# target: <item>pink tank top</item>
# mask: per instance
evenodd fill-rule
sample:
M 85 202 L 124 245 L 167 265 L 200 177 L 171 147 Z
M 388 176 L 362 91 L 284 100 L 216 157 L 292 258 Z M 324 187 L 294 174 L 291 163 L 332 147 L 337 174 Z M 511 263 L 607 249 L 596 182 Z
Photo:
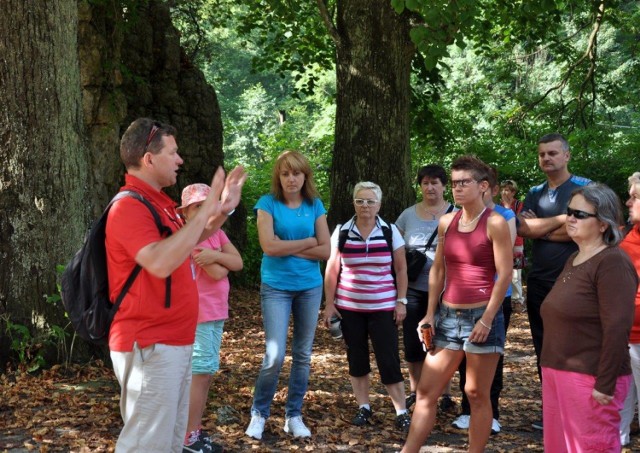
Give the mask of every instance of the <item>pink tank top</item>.
M 452 304 L 471 304 L 489 300 L 493 289 L 496 272 L 492 242 L 487 235 L 487 220 L 493 210 L 487 208 L 481 217 L 473 231 L 469 232 L 458 232 L 458 226 L 462 213 L 462 209 L 456 213 L 445 234 L 444 247 L 444 255 L 446 270 L 446 281 L 443 299 Z

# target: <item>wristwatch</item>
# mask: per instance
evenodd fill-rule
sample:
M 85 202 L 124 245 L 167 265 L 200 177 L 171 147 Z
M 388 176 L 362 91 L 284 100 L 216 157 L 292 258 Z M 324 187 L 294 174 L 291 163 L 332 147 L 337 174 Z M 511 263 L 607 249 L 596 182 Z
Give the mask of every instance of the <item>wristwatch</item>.
M 399 298 L 398 297 L 397 302 L 402 304 L 406 306 L 408 304 L 408 300 L 405 296 L 405 298 Z

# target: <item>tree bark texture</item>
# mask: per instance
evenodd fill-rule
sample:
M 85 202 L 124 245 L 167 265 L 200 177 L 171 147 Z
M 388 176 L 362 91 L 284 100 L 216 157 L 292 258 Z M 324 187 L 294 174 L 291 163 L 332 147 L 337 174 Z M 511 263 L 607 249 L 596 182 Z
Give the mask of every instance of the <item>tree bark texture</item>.
M 20 0 L 4 0 L 0 17 L 0 157 L 1 161 L 0 172 L 0 315 L 10 316 L 11 322 L 44 328 L 51 323 L 65 323 L 59 308 L 45 301 L 45 295 L 54 293 L 56 280 L 56 266 L 78 246 L 77 239 L 83 235 L 88 215 L 84 196 L 88 182 L 88 156 L 84 145 L 77 47 L 77 6 L 75 2 L 36 2 Z M 0 328 L 3 336 L 0 345 L 0 363 L 4 363 L 6 342 L 4 322 Z
M 415 51 L 409 35 L 409 20 L 405 14 L 397 15 L 388 0 L 339 0 L 336 25 L 340 38 L 337 44 L 337 98 L 335 146 L 331 174 L 331 207 L 329 222 L 331 226 L 345 221 L 353 215 L 352 192 L 356 183 L 364 179 L 379 184 L 383 192 L 383 201 L 380 215 L 391 223 L 416 198 L 411 186 L 410 161 L 410 81 L 411 61 Z
M 185 161 L 178 185 L 167 190 L 177 202 L 183 187 L 194 182 L 210 182 L 215 168 L 223 164 L 221 115 L 215 93 L 199 70 L 190 64 L 180 47 L 179 34 L 172 24 L 167 2 L 155 0 L 132 2 L 124 9 L 118 0 L 49 2 L 9 0 L 3 2 L 0 17 L 0 166 L 0 368 L 6 363 L 10 350 L 4 320 L 27 326 L 34 337 L 46 336 L 51 325 L 67 326 L 62 305 L 46 303 L 44 295 L 56 293 L 56 266 L 66 264 L 80 246 L 91 221 L 97 218 L 123 181 L 124 169 L 119 156 L 119 140 L 126 127 L 137 117 L 146 116 L 170 123 L 177 127 L 180 152 Z M 232 217 L 229 234 L 240 249 L 245 240 L 245 218 L 241 211 Z

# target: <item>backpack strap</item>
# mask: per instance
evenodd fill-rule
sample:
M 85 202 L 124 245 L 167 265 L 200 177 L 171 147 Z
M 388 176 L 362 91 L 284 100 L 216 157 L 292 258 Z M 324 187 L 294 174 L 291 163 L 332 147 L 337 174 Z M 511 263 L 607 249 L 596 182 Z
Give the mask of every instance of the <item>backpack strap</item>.
M 337 228 L 339 228 L 338 245 L 338 250 L 342 253 L 343 250 L 345 245 L 348 238 L 349 232 L 350 232 L 352 228 L 354 223 L 353 222 L 349 229 L 342 229 L 343 224 L 338 224 Z M 355 222 L 355 216 L 350 219 L 354 222 Z
M 383 236 L 388 246 L 391 258 L 391 272 L 395 285 L 396 283 L 396 275 L 394 265 L 394 258 L 393 237 L 393 233 L 392 228 L 394 224 L 388 224 L 378 217 L 378 221 L 380 222 L 380 226 L 382 230 Z
M 163 224 L 161 219 L 158 213 L 151 203 L 138 192 L 131 190 L 126 190 L 117 194 L 108 205 L 106 210 L 110 209 L 115 202 L 126 197 L 131 197 L 139 201 L 145 205 L 151 213 L 153 217 L 159 232 L 164 239 L 172 234 L 172 232 L 170 228 Z M 120 294 L 114 303 L 114 306 L 112 312 L 114 315 L 129 289 L 142 269 L 140 265 L 137 263 L 129 276 Z M 171 288 L 171 276 L 168 276 L 165 280 L 165 308 L 170 308 Z

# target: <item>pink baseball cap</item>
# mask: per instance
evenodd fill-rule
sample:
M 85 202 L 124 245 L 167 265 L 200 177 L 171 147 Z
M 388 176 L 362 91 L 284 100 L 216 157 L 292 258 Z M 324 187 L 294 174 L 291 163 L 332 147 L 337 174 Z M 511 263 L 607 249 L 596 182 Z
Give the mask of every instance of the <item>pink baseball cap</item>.
M 204 201 L 207 197 L 211 189 L 208 185 L 201 183 L 192 184 L 183 188 L 181 199 L 182 205 L 177 208 L 178 211 L 181 211 L 190 205 L 199 202 Z

